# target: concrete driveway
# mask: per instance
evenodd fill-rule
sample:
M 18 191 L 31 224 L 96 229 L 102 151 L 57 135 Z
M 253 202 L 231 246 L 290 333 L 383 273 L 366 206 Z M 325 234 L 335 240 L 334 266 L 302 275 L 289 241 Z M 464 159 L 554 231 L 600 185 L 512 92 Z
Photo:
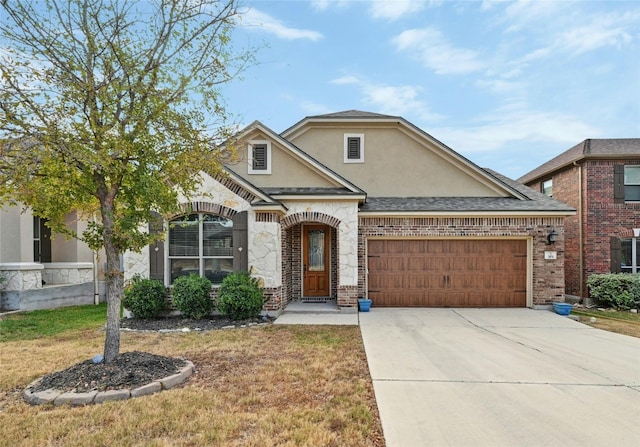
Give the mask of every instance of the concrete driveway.
M 640 446 L 640 339 L 598 330 L 548 311 L 524 309 L 373 309 L 367 313 L 360 313 L 360 325 L 386 441 L 388 447 L 451 446 Z

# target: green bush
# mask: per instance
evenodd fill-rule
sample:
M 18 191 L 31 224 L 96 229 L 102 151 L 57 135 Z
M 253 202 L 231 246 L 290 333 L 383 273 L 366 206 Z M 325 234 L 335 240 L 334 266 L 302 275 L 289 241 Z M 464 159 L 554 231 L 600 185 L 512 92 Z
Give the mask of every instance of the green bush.
M 132 281 L 124 290 L 124 295 L 122 303 L 125 308 L 129 310 L 138 318 L 153 318 L 158 316 L 166 306 L 166 291 L 164 286 L 160 281 L 149 279 L 144 279 L 139 276 L 135 276 Z
M 187 276 L 180 276 L 174 281 L 172 292 L 173 302 L 175 306 L 185 317 L 195 319 L 200 319 L 210 314 L 213 306 L 210 296 L 211 290 L 211 282 L 206 278 L 193 273 Z
M 263 307 L 264 301 L 264 297 L 263 290 L 260 286 L 257 279 L 252 277 L 246 272 L 234 272 L 225 277 L 219 289 L 216 304 L 219 311 L 224 315 L 226 315 L 235 320 L 251 318 L 259 315 Z
M 587 281 L 591 297 L 596 299 L 603 304 L 623 310 L 632 308 L 636 308 L 640 306 L 640 274 L 612 273 L 607 274 L 594 274 L 590 276 Z

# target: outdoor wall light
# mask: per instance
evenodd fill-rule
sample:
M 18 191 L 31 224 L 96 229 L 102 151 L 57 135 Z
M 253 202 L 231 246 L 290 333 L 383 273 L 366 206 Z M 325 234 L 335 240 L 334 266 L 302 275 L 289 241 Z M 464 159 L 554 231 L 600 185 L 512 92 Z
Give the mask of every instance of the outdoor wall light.
M 555 244 L 558 234 L 554 228 L 547 236 L 547 244 L 550 245 Z

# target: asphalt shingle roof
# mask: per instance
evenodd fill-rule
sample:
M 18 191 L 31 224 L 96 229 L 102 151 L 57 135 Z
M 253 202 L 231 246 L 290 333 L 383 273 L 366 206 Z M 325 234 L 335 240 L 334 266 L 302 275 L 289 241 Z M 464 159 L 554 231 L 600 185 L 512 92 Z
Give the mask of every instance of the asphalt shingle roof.
M 571 213 L 576 209 L 490 170 L 486 171 L 519 192 L 527 198 L 524 200 L 511 197 L 368 197 L 366 203 L 361 206 L 360 211 L 365 212 L 422 212 L 426 211 L 439 212 L 472 212 L 489 211 L 493 212 L 508 211 L 533 211 L 537 212 L 542 211 L 564 212 Z
M 625 139 L 587 139 L 539 166 L 518 179 L 518 182 L 527 183 L 533 180 L 551 173 L 558 169 L 576 161 L 587 158 L 596 158 L 640 157 L 640 138 L 629 138 Z

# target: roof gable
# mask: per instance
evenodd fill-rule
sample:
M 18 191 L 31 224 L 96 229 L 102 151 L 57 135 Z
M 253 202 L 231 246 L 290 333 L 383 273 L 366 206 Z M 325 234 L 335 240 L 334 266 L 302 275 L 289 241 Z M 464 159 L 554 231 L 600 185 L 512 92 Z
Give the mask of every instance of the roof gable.
M 430 135 L 401 117 L 352 110 L 343 112 L 307 117 L 285 131 L 280 135 L 318 159 L 324 164 L 361 187 L 371 196 L 459 196 L 480 197 L 491 196 L 523 198 L 519 192 L 486 171 Z M 341 155 L 343 135 L 354 132 L 364 135 L 365 159 L 362 165 L 346 165 Z
M 236 138 L 239 161 L 227 164 L 227 169 L 234 172 L 270 195 L 275 192 L 292 191 L 300 192 L 306 189 L 312 192 L 321 190 L 323 194 L 330 194 L 331 190 L 341 195 L 350 194 L 364 197 L 364 192 L 354 184 L 330 169 L 258 121 L 254 121 L 242 131 Z M 251 141 L 266 141 L 270 145 L 272 168 L 272 172 L 267 175 L 249 173 L 248 164 L 248 147 Z

